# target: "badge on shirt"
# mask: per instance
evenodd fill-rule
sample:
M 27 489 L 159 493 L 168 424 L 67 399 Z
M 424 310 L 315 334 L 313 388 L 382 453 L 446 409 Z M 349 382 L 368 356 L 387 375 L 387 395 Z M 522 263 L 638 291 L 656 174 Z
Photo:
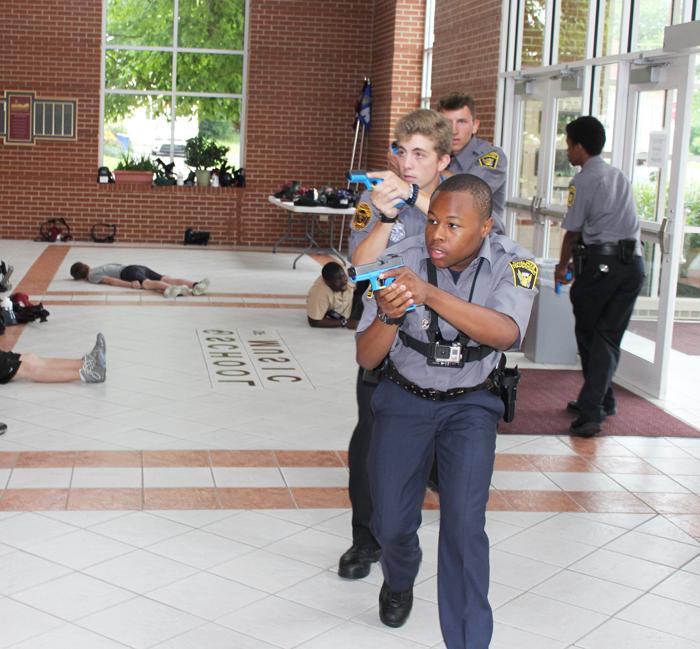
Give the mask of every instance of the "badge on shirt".
M 402 240 L 406 237 L 406 232 L 405 227 L 403 223 L 398 220 L 393 226 L 389 238 L 392 243 L 396 243 Z
M 570 208 L 574 204 L 576 193 L 576 188 L 574 185 L 570 185 L 568 190 L 567 203 L 567 207 Z
M 496 168 L 499 161 L 499 155 L 496 151 L 492 151 L 478 158 L 479 165 L 491 168 Z
M 538 268 L 536 264 L 529 260 L 518 260 L 518 261 L 509 262 L 513 273 L 514 282 L 514 286 L 529 289 L 533 289 L 536 283 L 538 272 Z
M 356 231 L 362 231 L 369 225 L 372 215 L 372 210 L 369 204 L 365 202 L 360 202 L 356 207 L 354 215 L 351 224 L 351 228 Z

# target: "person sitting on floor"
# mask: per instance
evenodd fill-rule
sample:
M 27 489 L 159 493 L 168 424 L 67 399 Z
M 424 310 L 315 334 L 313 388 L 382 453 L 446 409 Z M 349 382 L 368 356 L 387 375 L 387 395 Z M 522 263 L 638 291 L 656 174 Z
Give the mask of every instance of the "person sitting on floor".
M 46 358 L 33 353 L 17 353 L 0 350 L 0 384 L 5 384 L 16 378 L 42 383 L 55 383 L 70 382 L 79 380 L 86 383 L 103 383 L 106 378 L 106 343 L 103 335 L 98 333 L 95 345 L 91 351 L 79 359 Z
M 307 317 L 309 325 L 313 327 L 328 328 L 346 327 L 350 329 L 355 329 L 357 325 L 357 318 L 352 317 L 354 289 L 348 286 L 348 278 L 342 266 L 335 262 L 329 262 L 323 266 L 321 275 L 311 287 L 307 296 Z
M 206 278 L 198 282 L 163 275 L 143 265 L 125 265 L 114 263 L 104 265 L 93 268 L 82 262 L 76 262 L 71 267 L 70 272 L 72 277 L 77 280 L 86 280 L 91 283 L 100 284 L 100 283 L 123 288 L 129 288 L 149 290 L 161 293 L 167 298 L 190 294 L 195 295 L 206 294 L 210 281 Z

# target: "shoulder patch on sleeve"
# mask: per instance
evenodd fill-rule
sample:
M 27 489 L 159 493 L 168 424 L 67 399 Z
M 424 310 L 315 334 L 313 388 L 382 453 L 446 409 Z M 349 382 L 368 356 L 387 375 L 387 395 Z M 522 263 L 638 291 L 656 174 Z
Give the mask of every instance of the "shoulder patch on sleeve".
M 569 186 L 567 198 L 567 207 L 570 208 L 574 204 L 576 193 L 576 188 L 573 184 Z
M 498 164 L 500 157 L 496 151 L 492 151 L 486 154 L 485 154 L 478 158 L 478 165 L 492 168 L 496 168 Z
M 511 269 L 513 273 L 514 286 L 532 290 L 535 286 L 538 274 L 538 267 L 533 261 L 527 260 L 518 260 L 510 262 Z
M 351 228 L 356 231 L 361 231 L 367 228 L 371 220 L 372 214 L 372 210 L 369 204 L 365 202 L 360 202 L 356 207 L 354 215 L 351 224 Z

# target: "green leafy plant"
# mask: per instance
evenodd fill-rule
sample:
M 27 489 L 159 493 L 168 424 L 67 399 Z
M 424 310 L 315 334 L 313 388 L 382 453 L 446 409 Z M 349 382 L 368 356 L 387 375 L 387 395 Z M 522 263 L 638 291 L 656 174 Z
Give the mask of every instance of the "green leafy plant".
M 185 163 L 189 166 L 201 170 L 208 170 L 219 166 L 226 161 L 226 157 L 228 152 L 228 147 L 223 145 L 219 146 L 214 140 L 205 136 L 199 135 L 198 136 L 188 139 L 185 146 Z
M 130 152 L 123 154 L 118 164 L 115 168 L 115 170 L 145 171 L 157 172 L 157 165 L 147 155 L 143 155 L 138 158 L 132 156 Z

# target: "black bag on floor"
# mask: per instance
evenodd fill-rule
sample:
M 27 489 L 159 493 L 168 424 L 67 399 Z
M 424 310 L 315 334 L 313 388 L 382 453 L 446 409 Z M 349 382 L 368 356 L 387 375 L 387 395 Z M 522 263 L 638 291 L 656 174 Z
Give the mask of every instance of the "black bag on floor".
M 190 228 L 185 230 L 184 239 L 184 245 L 207 245 L 210 237 L 210 233 L 206 231 L 196 231 Z

